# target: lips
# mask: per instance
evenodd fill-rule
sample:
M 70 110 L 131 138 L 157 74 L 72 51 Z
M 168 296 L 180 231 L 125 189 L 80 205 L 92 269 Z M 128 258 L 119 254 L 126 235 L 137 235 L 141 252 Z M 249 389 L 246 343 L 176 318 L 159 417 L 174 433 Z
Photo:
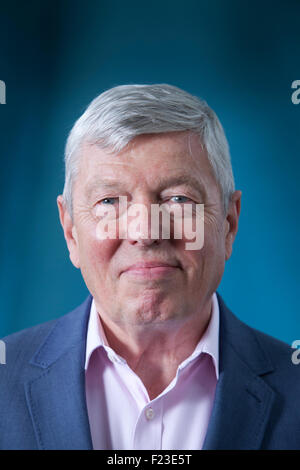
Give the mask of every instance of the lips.
M 145 270 L 153 268 L 164 268 L 162 267 L 171 268 L 180 268 L 179 264 L 175 262 L 152 261 L 141 261 L 143 262 L 138 262 L 130 266 L 122 271 L 123 272 L 132 271 Z
M 131 279 L 139 280 L 142 282 L 146 280 L 162 279 L 165 278 L 167 279 L 171 277 L 181 268 L 179 264 L 175 262 L 170 262 L 155 260 L 150 261 L 140 261 L 129 266 L 120 273 L 129 275 Z

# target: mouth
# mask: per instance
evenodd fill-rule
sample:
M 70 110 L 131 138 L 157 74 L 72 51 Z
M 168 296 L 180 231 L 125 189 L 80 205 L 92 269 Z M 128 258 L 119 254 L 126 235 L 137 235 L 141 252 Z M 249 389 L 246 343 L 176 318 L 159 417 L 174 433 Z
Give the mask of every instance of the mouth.
M 179 263 L 173 262 L 151 261 L 147 262 L 139 262 L 132 265 L 125 269 L 121 273 L 129 276 L 133 278 L 146 279 L 154 279 L 172 276 L 182 269 Z

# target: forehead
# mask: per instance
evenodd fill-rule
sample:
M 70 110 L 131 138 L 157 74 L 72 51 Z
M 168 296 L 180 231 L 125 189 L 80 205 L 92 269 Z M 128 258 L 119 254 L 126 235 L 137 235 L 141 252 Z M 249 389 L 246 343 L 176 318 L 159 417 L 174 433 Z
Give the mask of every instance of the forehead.
M 98 145 L 85 144 L 82 148 L 78 179 L 81 186 L 92 189 L 102 183 L 107 186 L 118 183 L 124 186 L 129 178 L 138 182 L 146 181 L 151 187 L 161 186 L 165 180 L 174 185 L 181 185 L 194 184 L 199 180 L 202 184 L 209 183 L 214 184 L 214 177 L 205 151 L 198 136 L 194 135 L 189 132 L 174 132 L 170 133 L 140 136 L 133 139 L 120 153 L 115 153 L 107 149 L 101 149 Z

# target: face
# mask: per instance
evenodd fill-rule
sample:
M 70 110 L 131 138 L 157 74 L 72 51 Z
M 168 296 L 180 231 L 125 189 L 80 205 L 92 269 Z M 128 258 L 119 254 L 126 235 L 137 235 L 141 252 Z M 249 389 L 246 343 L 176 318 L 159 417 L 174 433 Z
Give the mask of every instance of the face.
M 220 189 L 215 179 L 205 151 L 202 147 L 198 137 L 187 132 L 173 133 L 136 137 L 120 154 L 113 154 L 94 145 L 83 145 L 79 172 L 73 186 L 73 219 L 64 207 L 60 195 L 58 201 L 61 221 L 73 264 L 80 269 L 88 289 L 95 299 L 97 309 L 113 321 L 122 324 L 166 324 L 170 322 L 183 322 L 192 315 L 200 313 L 218 287 L 224 270 L 225 262 L 231 255 L 232 246 L 237 230 L 240 202 L 240 191 L 235 192 L 227 214 L 224 213 Z M 98 208 L 104 206 L 116 209 L 118 215 L 118 200 L 119 196 L 126 196 L 129 204 L 143 204 L 150 212 L 152 204 L 171 205 L 175 203 L 198 204 L 204 204 L 204 246 L 197 250 L 186 250 L 187 238 L 175 239 L 171 232 L 170 239 L 151 238 L 151 223 L 126 238 L 120 238 L 120 233 L 113 239 L 101 239 L 97 236 Z

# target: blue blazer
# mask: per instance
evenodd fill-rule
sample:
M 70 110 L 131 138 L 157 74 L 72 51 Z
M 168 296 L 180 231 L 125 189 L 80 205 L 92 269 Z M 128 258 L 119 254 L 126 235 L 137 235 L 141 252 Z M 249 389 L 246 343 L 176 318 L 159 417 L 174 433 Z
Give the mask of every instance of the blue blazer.
M 84 368 L 87 324 L 92 297 L 88 297 L 82 305 L 63 317 L 22 331 L 3 338 L 6 344 L 6 365 L 0 365 L 0 449 L 92 449 L 92 445 L 85 396 L 85 375 Z M 292 349 L 287 345 L 244 324 L 230 312 L 218 294 L 220 309 L 220 374 L 216 389 L 214 404 L 203 449 L 300 449 L 300 366 L 294 365 L 291 360 Z

